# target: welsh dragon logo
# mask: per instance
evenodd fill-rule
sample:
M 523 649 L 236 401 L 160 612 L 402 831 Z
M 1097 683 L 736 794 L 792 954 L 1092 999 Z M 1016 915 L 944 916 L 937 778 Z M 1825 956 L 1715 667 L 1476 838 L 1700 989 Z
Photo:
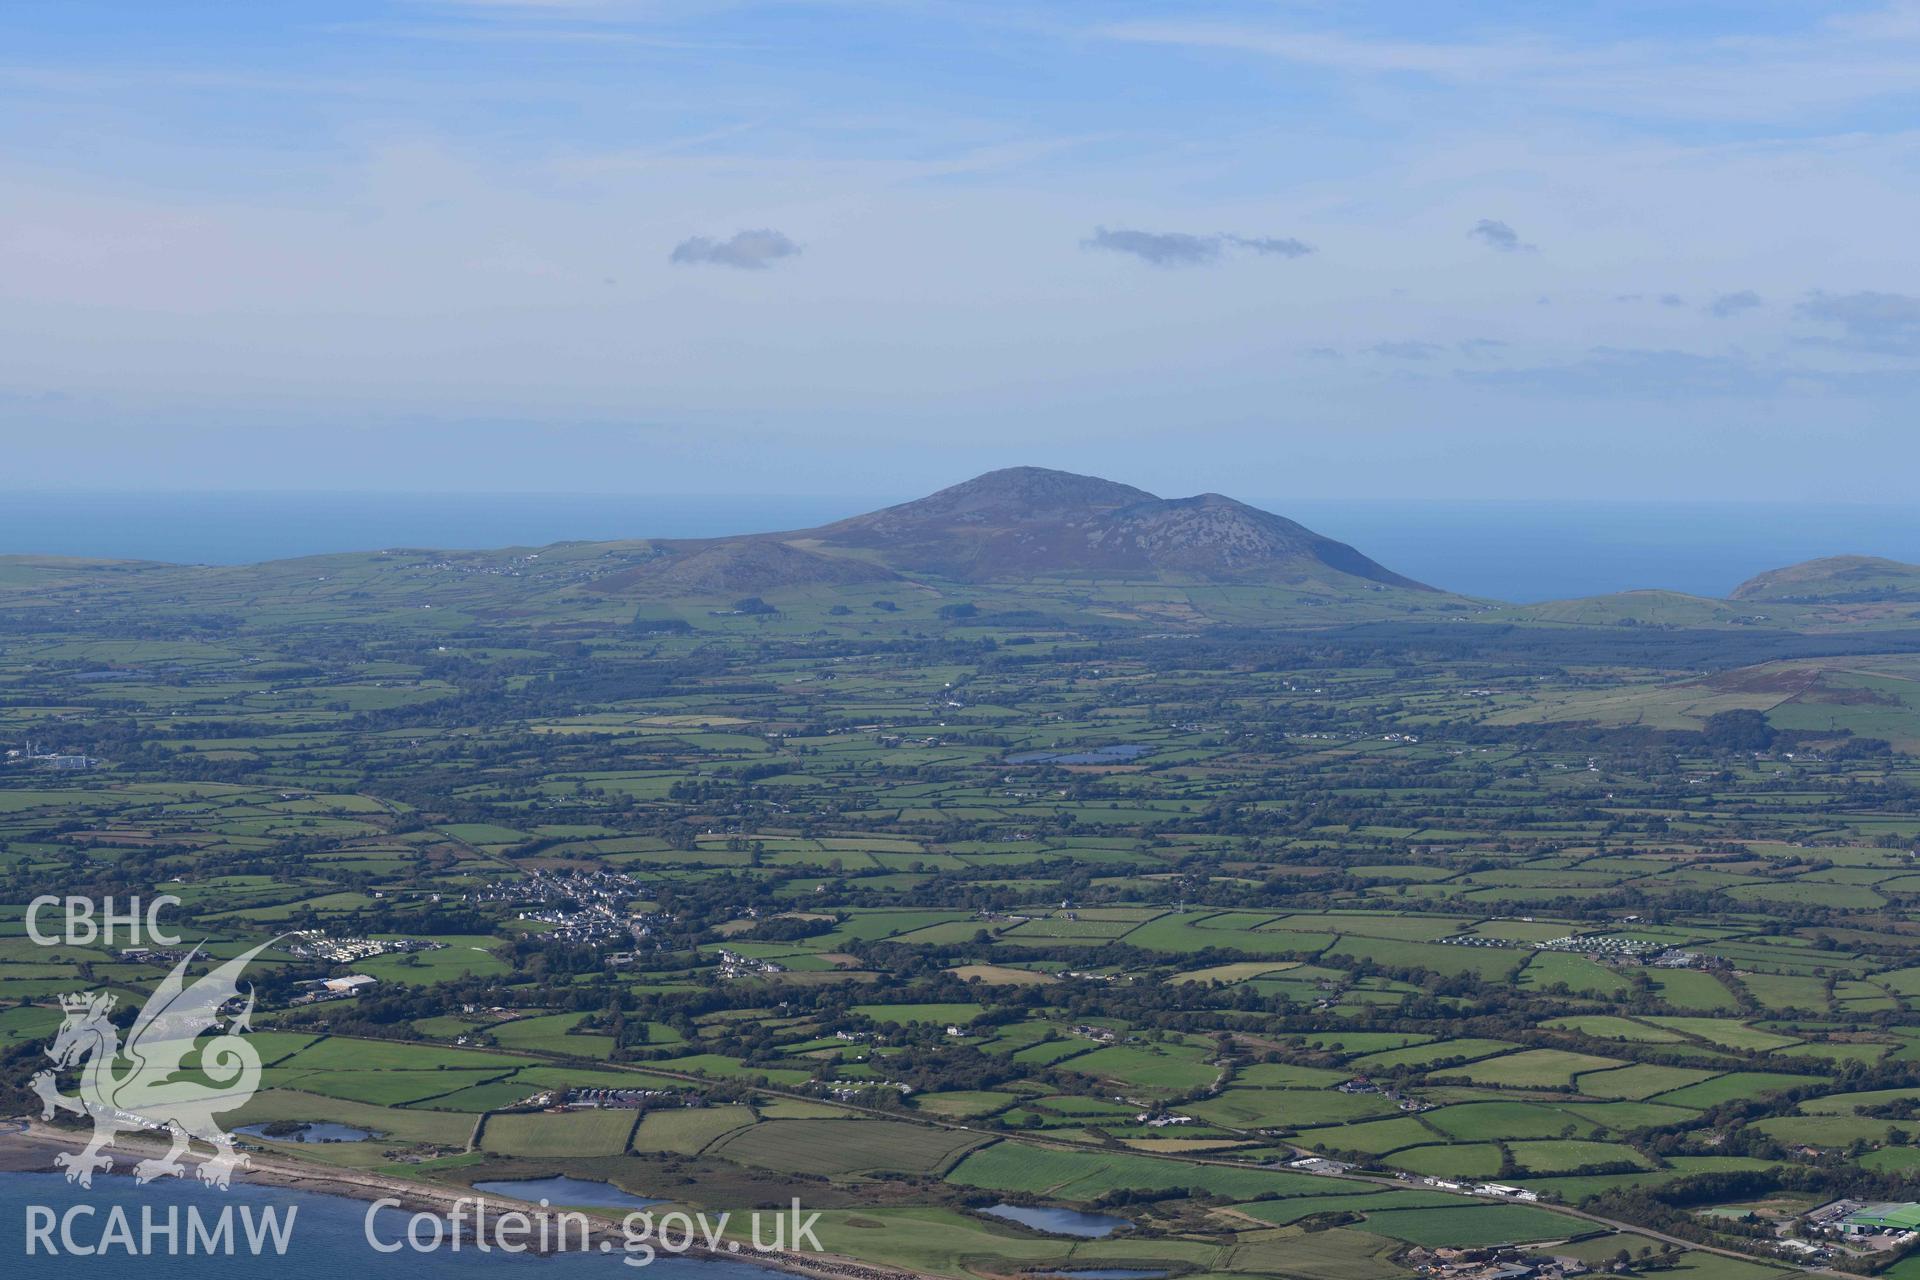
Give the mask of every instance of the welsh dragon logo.
M 65 1018 L 47 1052 L 55 1067 L 36 1073 L 30 1085 L 42 1101 L 45 1120 L 61 1109 L 93 1118 L 94 1134 L 83 1151 L 55 1156 L 70 1181 L 89 1188 L 95 1171 L 113 1167 L 106 1150 L 122 1132 L 167 1129 L 172 1143 L 165 1155 L 140 1161 L 133 1170 L 139 1183 L 182 1174 L 192 1138 L 212 1145 L 216 1153 L 198 1166 L 197 1176 L 207 1184 L 227 1189 L 233 1171 L 248 1162 L 213 1117 L 242 1106 L 258 1088 L 262 1068 L 257 1051 L 244 1036 L 255 1004 L 250 986 L 239 1011 L 224 1015 L 221 1011 L 242 998 L 238 984 L 243 970 L 271 941 L 224 963 L 188 986 L 185 975 L 199 948 L 181 960 L 144 1003 L 124 1045 L 109 1017 L 118 999 L 108 992 L 61 996 Z M 79 1067 L 78 1098 L 58 1092 L 57 1072 Z

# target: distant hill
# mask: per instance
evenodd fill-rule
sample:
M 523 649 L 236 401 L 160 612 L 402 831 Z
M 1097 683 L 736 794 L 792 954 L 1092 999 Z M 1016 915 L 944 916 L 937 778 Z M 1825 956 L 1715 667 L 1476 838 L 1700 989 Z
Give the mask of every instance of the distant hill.
M 1920 566 L 1870 556 L 1840 556 L 1817 559 L 1763 573 L 1736 587 L 1729 598 L 1736 601 L 1825 604 L 1920 602 Z
M 996 470 L 920 499 L 808 529 L 692 539 L 636 538 L 466 550 L 391 548 L 228 566 L 194 566 L 0 556 L 0 622 L 8 609 L 43 610 L 40 597 L 78 591 L 177 603 L 217 588 L 235 608 L 290 608 L 320 619 L 338 611 L 431 610 L 440 621 L 568 620 L 631 609 L 637 622 L 656 627 L 923 631 L 957 626 L 1132 626 L 1183 630 L 1206 625 L 1269 626 L 1287 622 L 1325 626 L 1440 614 L 1463 619 L 1486 611 L 1488 603 L 1442 592 L 1393 572 L 1357 550 L 1276 514 L 1215 494 L 1169 499 L 1108 479 L 1038 468 Z M 765 601 L 765 610 L 717 608 L 752 598 Z
M 1058 575 L 1176 576 L 1214 581 L 1347 589 L 1368 584 L 1425 592 L 1433 589 L 1393 572 L 1354 549 L 1285 518 L 1217 494 L 1165 500 L 1138 488 L 1094 477 L 1033 467 L 1018 467 L 991 472 L 924 498 L 782 537 L 782 542 L 811 551 L 857 555 L 899 570 L 967 582 L 1019 581 Z

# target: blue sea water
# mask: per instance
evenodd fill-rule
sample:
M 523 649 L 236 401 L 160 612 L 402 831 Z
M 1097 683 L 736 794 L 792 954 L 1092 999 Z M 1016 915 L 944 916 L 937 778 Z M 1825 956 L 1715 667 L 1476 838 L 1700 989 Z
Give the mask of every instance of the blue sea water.
M 865 509 L 860 499 L 715 497 L 695 495 L 240 492 L 202 493 L 0 492 L 0 554 L 54 554 L 212 564 L 234 564 L 333 552 L 394 548 L 477 549 L 649 537 L 703 537 L 810 527 Z
M 334 1280 L 347 1275 L 373 1280 L 615 1280 L 790 1280 L 784 1273 L 750 1263 L 661 1256 L 645 1267 L 628 1266 L 619 1253 L 575 1252 L 546 1257 L 477 1251 L 469 1240 L 460 1250 L 377 1252 L 368 1244 L 364 1225 L 370 1202 L 246 1183 L 224 1193 L 187 1180 L 165 1179 L 141 1187 L 125 1176 L 99 1176 L 91 1190 L 74 1187 L 55 1174 L 0 1172 L 0 1273 L 78 1280 Z M 269 1249 L 262 1255 L 210 1256 L 166 1253 L 162 1236 L 151 1237 L 159 1250 L 135 1257 L 120 1249 L 94 1256 L 27 1252 L 29 1207 L 43 1205 L 59 1216 L 78 1205 L 93 1206 L 93 1216 L 75 1219 L 74 1234 L 80 1244 L 99 1243 L 110 1207 L 119 1205 L 138 1232 L 143 1206 L 159 1216 L 176 1207 L 183 1223 L 190 1205 L 208 1220 L 224 1207 L 249 1206 L 256 1215 L 270 1205 L 296 1209 L 284 1256 Z M 409 1215 L 399 1210 L 379 1209 L 374 1234 L 386 1244 L 403 1238 Z
M 1920 563 L 1920 512 L 1911 506 L 1750 503 L 1442 501 L 1418 502 L 1312 500 L 1260 503 L 1354 547 L 1400 574 L 1462 594 L 1526 603 L 1653 588 L 1720 598 L 1757 573 L 1823 556 L 1860 554 Z
M 1755 573 L 1827 554 L 1869 554 L 1920 563 L 1920 523 L 1912 506 L 1679 503 L 1340 500 L 1238 495 L 1347 543 L 1405 576 L 1464 594 L 1526 602 L 1651 587 L 1719 597 Z M 29 493 L 0 493 L 0 554 L 57 554 L 227 564 L 329 552 L 399 547 L 484 548 L 640 537 L 696 537 L 808 527 L 899 500 L 903 495 L 804 497 L 349 493 Z

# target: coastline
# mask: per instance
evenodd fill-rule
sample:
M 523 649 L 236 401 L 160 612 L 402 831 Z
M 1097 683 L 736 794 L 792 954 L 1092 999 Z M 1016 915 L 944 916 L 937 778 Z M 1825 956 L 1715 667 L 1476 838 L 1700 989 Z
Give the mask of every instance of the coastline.
M 236 1181 L 364 1201 L 395 1200 L 407 1212 L 449 1216 L 458 1201 L 484 1198 L 510 1208 L 538 1208 L 533 1203 L 469 1188 L 419 1182 L 364 1170 L 313 1164 L 255 1145 L 246 1146 L 249 1166 L 235 1173 Z M 936 1275 L 870 1263 L 831 1253 L 803 1253 L 791 1250 L 734 1252 L 697 1247 L 669 1256 L 750 1264 L 814 1280 L 944 1280 Z M 58 1174 L 52 1157 L 84 1146 L 85 1134 L 24 1117 L 12 1117 L 15 1128 L 0 1130 L 0 1172 Z M 110 1153 L 115 1161 L 107 1176 L 131 1176 L 132 1165 L 139 1159 L 165 1149 L 164 1142 L 124 1134 Z M 623 1215 L 596 1208 L 568 1209 L 589 1221 L 592 1240 L 620 1240 Z M 185 1159 L 195 1165 L 204 1157 L 197 1150 Z

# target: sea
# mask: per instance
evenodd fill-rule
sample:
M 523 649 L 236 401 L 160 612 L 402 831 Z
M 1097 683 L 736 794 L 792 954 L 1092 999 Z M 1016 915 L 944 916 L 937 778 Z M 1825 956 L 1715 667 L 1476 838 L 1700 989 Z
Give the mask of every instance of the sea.
M 188 1180 L 167 1178 L 140 1187 L 129 1176 L 98 1176 L 92 1189 L 79 1189 L 54 1173 L 0 1172 L 0 1273 L 65 1280 L 334 1280 L 347 1275 L 363 1280 L 605 1280 L 792 1280 L 786 1273 L 748 1262 L 658 1256 L 646 1266 L 628 1265 L 622 1253 L 574 1252 L 545 1256 L 476 1251 L 470 1240 L 460 1249 L 377 1251 L 367 1242 L 368 1201 L 257 1184 L 238 1184 L 225 1193 Z M 269 1242 L 258 1256 L 244 1250 L 229 1255 L 187 1254 L 184 1225 L 190 1208 L 210 1224 L 225 1207 L 260 1214 L 269 1207 L 295 1211 L 282 1254 Z M 146 1234 L 147 1251 L 136 1255 L 117 1245 L 89 1256 L 68 1252 L 59 1224 L 70 1223 L 71 1244 L 94 1249 L 109 1238 L 105 1228 L 116 1205 L 139 1238 L 144 1210 L 161 1223 L 172 1208 L 183 1225 L 178 1253 L 169 1251 L 163 1234 Z M 411 1213 L 379 1208 L 373 1236 L 387 1246 L 405 1240 Z M 30 1228 L 51 1213 L 55 1224 L 50 1236 L 29 1236 Z M 247 1238 L 240 1218 L 235 1217 L 234 1237 Z
M 1452 591 L 1518 603 L 1650 588 L 1719 597 L 1758 572 L 1821 556 L 1861 553 L 1920 563 L 1920 521 L 1913 506 L 1728 502 L 1397 501 L 1246 494 L 1243 499 L 1354 546 L 1397 573 Z M 229 564 L 334 552 L 404 547 L 456 549 L 546 545 L 557 541 L 710 536 L 804 528 L 898 501 L 909 495 L 746 497 L 735 495 L 348 493 L 306 492 L 135 493 L 37 491 L 0 493 L 0 554 L 39 554 Z

